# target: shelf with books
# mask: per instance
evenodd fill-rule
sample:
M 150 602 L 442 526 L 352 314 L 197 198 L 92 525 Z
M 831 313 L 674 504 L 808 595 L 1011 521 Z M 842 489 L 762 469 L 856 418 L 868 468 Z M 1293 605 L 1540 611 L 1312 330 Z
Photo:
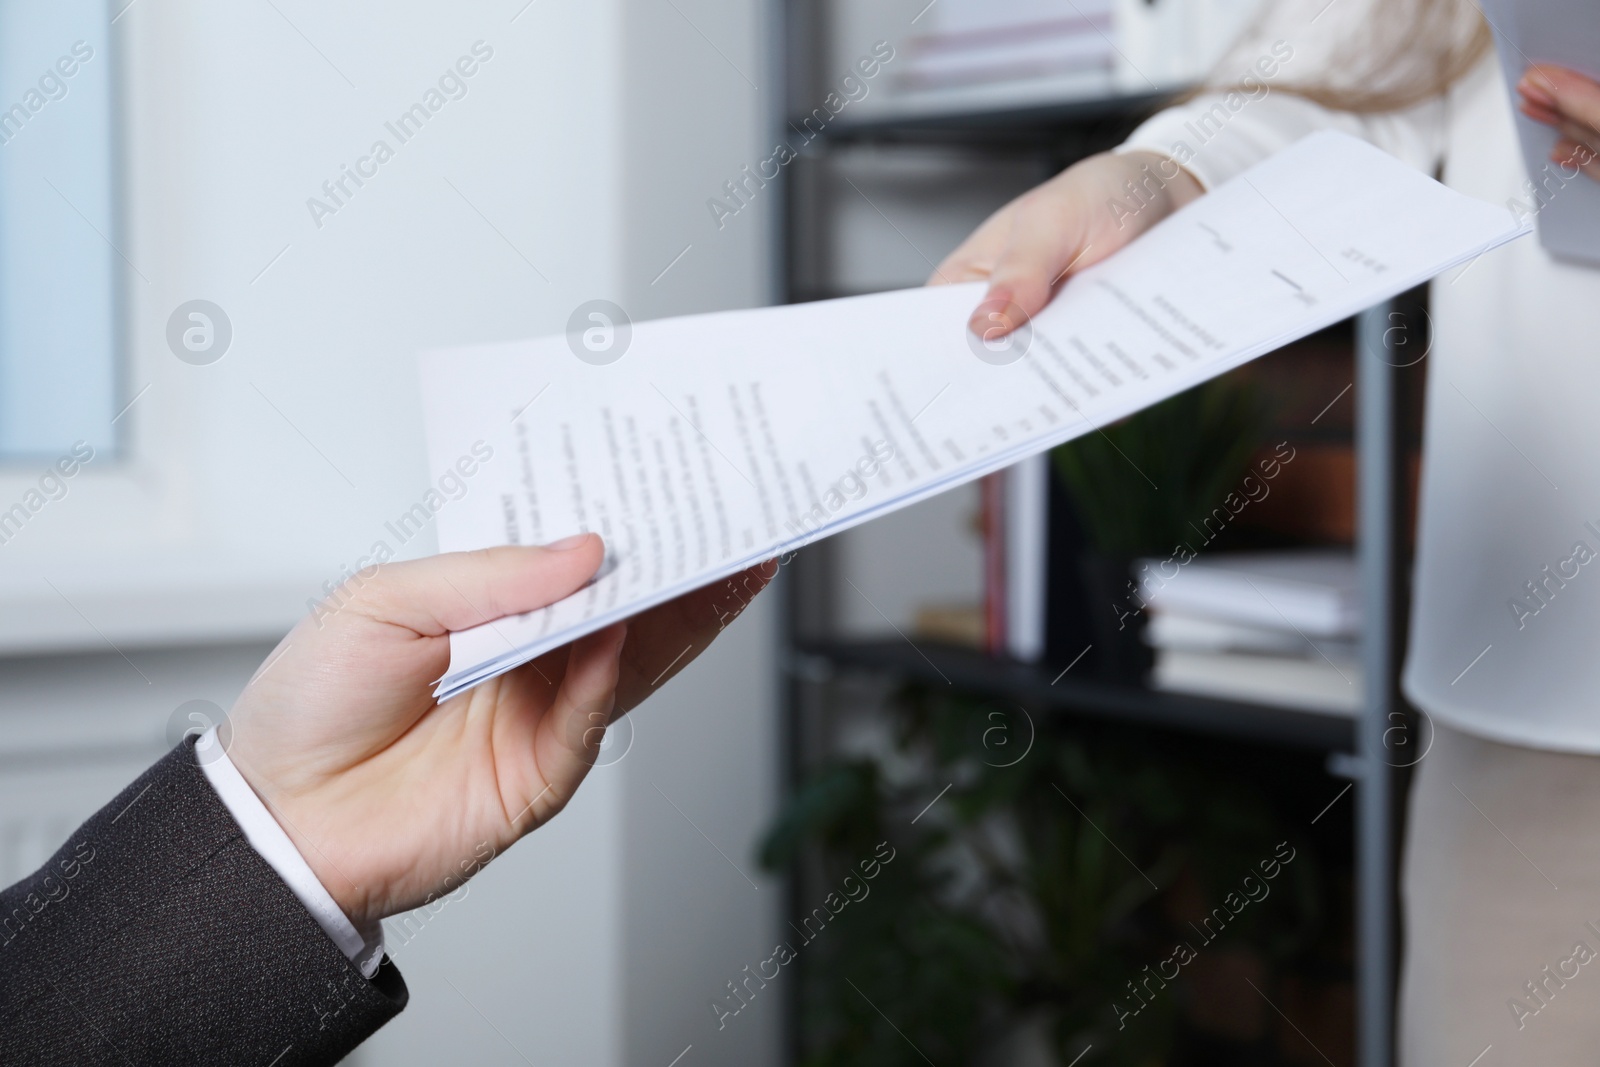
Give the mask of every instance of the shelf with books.
M 1088 121 L 1098 113 L 1147 109 L 1212 72 L 1255 9 L 1254 0 L 1079 0 L 1066 6 L 1049 0 L 939 0 L 935 3 L 864 0 L 848 3 L 811 0 L 819 17 L 807 38 L 822 47 L 809 63 L 801 62 L 793 99 L 804 111 L 800 118 L 839 115 L 856 132 L 925 135 L 931 132 L 977 131 L 986 137 L 1011 127 Z
M 1388 733 L 1408 712 L 1398 688 L 1409 537 L 1414 511 L 1418 408 L 1425 367 L 1398 348 L 1426 351 L 1425 332 L 1393 327 L 1427 319 L 1402 298 L 1255 363 L 1244 376 L 1274 401 L 1269 453 L 1286 441 L 1294 463 L 1210 549 L 1257 551 L 1312 545 L 1351 549 L 1365 613 L 1357 637 L 1333 644 L 1315 635 L 1316 660 L 1237 631 L 1164 623 L 1153 636 L 1168 646 L 1167 684 L 1209 689 L 1210 695 L 1155 689 L 1150 670 L 1162 650 L 1132 642 L 1126 661 L 1061 669 L 1094 637 L 1057 610 L 1054 642 L 1036 632 L 1038 666 L 924 638 L 922 630 L 993 642 L 992 610 L 1046 602 L 1108 605 L 1115 597 L 1083 588 L 1113 576 L 1112 592 L 1126 589 L 1128 564 L 1151 553 L 1138 546 L 1101 568 L 1079 547 L 1035 543 L 1077 587 L 1074 593 L 1034 581 L 1031 595 L 985 605 L 979 575 L 992 561 L 974 552 L 967 585 L 949 579 L 954 534 L 935 522 L 850 546 L 840 539 L 806 547 L 786 567 L 778 589 L 784 603 L 786 758 L 793 783 L 841 754 L 841 730 L 869 744 L 887 682 L 1018 704 L 1076 732 L 1093 733 L 1120 722 L 1161 744 L 1223 747 L 1268 767 L 1301 760 L 1318 786 L 1350 791 L 1351 810 L 1328 840 L 1349 873 L 1354 1020 L 1344 1025 L 1363 1067 L 1392 1065 L 1395 953 L 1396 829 L 1406 773 L 1386 759 Z M 789 90 L 775 121 L 797 152 L 781 183 L 782 298 L 795 301 L 916 285 L 994 209 L 1089 154 L 1108 149 L 1214 66 L 1196 27 L 1231 37 L 1232 16 L 1255 6 L 1244 0 L 1129 0 L 1113 3 L 1110 39 L 1141 80 L 1081 71 L 973 83 L 964 63 L 979 71 L 1000 45 L 1031 51 L 1045 46 L 1012 33 L 1003 41 L 978 23 L 1026 17 L 1033 0 L 917 0 L 902 11 L 887 0 L 798 0 Z M 1266 667 L 1277 676 L 1332 665 L 1334 680 L 1357 691 L 1343 714 L 1297 708 L 1282 696 L 1243 695 L 1236 667 Z M 820 120 L 814 109 L 837 84 L 827 83 L 860 43 L 882 38 L 897 50 L 880 79 Z M 1324 782 L 1313 767 L 1323 754 L 1351 754 L 1333 774 L 1358 773 L 1355 784 Z M 794 1063 L 805 1048 L 798 1000 L 789 1022 Z M 792 887 L 814 888 L 797 873 Z
M 1142 724 L 1177 731 L 1334 752 L 1350 752 L 1355 745 L 1355 723 L 1351 717 L 1292 708 L 1158 691 L 1140 685 L 1073 676 L 1073 672 L 1015 662 L 957 646 L 919 640 L 803 641 L 791 649 L 791 665 L 797 676 L 813 681 L 838 673 L 873 673 L 905 681 L 952 686 L 973 694 L 1014 700 L 1032 713 L 1070 714 Z

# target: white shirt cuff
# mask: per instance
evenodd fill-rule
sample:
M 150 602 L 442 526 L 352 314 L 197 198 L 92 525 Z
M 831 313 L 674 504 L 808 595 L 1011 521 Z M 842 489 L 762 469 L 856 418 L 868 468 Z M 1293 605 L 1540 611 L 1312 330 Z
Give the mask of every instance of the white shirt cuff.
M 328 892 L 278 822 L 232 762 L 218 740 L 213 726 L 195 744 L 196 758 L 204 774 L 241 829 L 250 845 L 272 868 L 345 956 L 357 965 L 364 977 L 370 978 L 376 973 L 385 948 L 381 923 L 374 923 L 368 931 L 358 931 Z

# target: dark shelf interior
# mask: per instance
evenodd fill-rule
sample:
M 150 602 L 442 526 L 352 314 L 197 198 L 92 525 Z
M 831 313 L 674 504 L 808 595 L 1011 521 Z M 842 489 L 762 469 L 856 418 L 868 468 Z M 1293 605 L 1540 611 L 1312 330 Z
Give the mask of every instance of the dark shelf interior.
M 795 650 L 796 668 L 809 678 L 824 672 L 873 673 L 931 685 L 950 685 L 970 693 L 1014 700 L 1032 712 L 1071 714 L 1164 728 L 1175 731 L 1315 750 L 1349 752 L 1355 747 L 1355 720 L 1337 715 L 1161 691 L 993 657 L 971 649 L 920 640 L 891 639 L 879 641 L 838 641 L 802 643 Z
M 1151 92 L 1097 97 L 1008 108 L 896 115 L 844 121 L 828 126 L 822 133 L 823 139 L 836 143 L 872 141 L 991 145 L 997 142 L 1013 142 L 1034 145 L 1051 140 L 1066 131 L 1078 131 L 1098 123 L 1122 124 L 1152 114 L 1174 98 L 1172 93 Z

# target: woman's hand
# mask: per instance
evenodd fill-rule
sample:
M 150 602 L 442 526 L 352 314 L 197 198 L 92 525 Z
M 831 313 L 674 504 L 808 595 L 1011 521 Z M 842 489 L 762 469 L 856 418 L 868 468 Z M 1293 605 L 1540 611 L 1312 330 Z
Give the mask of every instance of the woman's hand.
M 1576 167 L 1593 180 L 1600 180 L 1600 105 L 1600 85 L 1592 79 L 1564 68 L 1550 65 L 1534 65 L 1527 69 L 1517 86 L 1520 110 L 1530 118 L 1555 128 L 1561 134 L 1551 153 L 1550 160 L 1564 167 Z
M 356 578 L 287 636 L 254 677 L 229 714 L 227 753 L 357 929 L 451 891 L 500 851 L 554 816 L 568 802 L 596 759 L 605 728 L 697 655 L 771 576 L 772 564 L 740 576 L 740 593 L 730 598 L 723 586 L 712 586 L 575 642 L 439 705 L 430 694 L 449 664 L 449 632 L 544 606 L 579 590 L 595 573 L 604 555 L 599 536 L 583 535 L 544 547 L 504 547 L 382 566 L 367 580 Z
M 1106 153 L 1085 159 L 994 213 L 936 269 L 930 285 L 988 279 L 989 291 L 968 324 L 972 332 L 985 339 L 998 338 L 1023 324 L 1045 307 L 1068 274 L 1107 257 L 1163 218 L 1204 192 L 1197 180 L 1170 158 L 1149 152 Z

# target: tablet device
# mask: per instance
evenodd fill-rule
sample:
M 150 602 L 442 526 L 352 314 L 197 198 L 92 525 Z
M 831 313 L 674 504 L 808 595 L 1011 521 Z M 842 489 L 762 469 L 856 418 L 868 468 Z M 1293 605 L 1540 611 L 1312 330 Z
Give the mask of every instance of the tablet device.
M 1550 161 L 1550 154 L 1559 136 L 1555 130 L 1516 111 L 1514 120 L 1530 183 L 1513 202 L 1513 209 L 1518 215 L 1535 214 L 1539 241 L 1555 257 L 1600 266 L 1600 182 Z M 1513 101 L 1517 100 L 1515 86 L 1531 63 L 1552 63 L 1600 80 L 1600 4 L 1593 0 L 1482 0 L 1484 14 L 1492 26 L 1503 73 Z

